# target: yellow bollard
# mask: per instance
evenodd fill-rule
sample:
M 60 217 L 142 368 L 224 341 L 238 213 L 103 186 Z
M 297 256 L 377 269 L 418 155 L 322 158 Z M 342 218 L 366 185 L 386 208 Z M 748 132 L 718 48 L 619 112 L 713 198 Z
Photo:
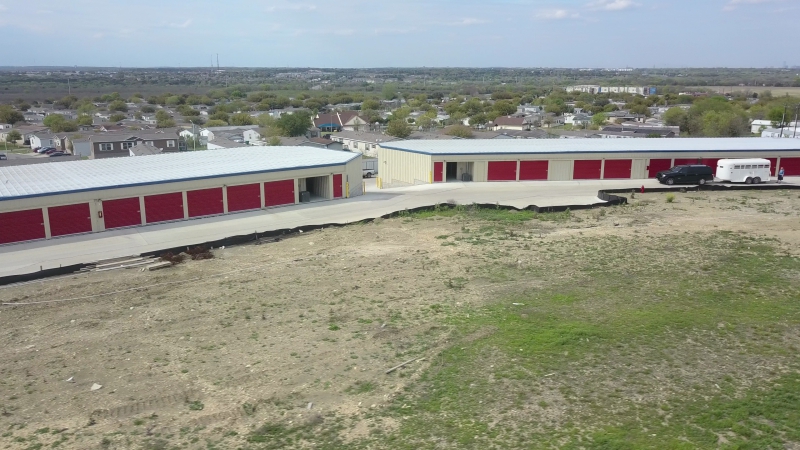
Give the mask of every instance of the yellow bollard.
M 349 186 L 349 182 L 350 181 L 346 182 L 346 187 L 345 198 L 349 198 L 349 191 L 350 193 Z

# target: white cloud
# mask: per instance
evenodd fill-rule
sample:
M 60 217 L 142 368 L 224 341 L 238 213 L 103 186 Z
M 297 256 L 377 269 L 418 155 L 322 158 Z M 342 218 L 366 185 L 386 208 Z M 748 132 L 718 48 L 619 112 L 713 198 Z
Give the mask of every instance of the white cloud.
M 488 23 L 488 21 L 480 19 L 474 18 L 464 18 L 455 22 L 451 22 L 450 25 L 461 26 L 466 26 L 482 24 Z
M 730 0 L 728 4 L 724 8 L 723 6 L 723 11 L 731 11 L 736 9 L 741 5 L 749 5 L 767 3 L 771 2 L 782 1 L 783 0 Z
M 587 7 L 594 10 L 619 11 L 639 6 L 640 5 L 632 0 L 597 0 L 588 4 Z
M 576 12 L 564 9 L 551 9 L 549 10 L 542 10 L 536 13 L 536 18 L 544 20 L 552 20 L 573 19 L 578 18 L 581 16 Z
M 192 23 L 193 19 L 192 20 L 191 18 L 182 23 L 170 23 L 169 26 L 175 28 L 188 28 Z

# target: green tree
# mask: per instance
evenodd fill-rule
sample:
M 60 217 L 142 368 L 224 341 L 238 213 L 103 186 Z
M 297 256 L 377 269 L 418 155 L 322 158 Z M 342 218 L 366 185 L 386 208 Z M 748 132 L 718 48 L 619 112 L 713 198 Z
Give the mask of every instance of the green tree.
M 381 108 L 381 103 L 376 99 L 368 99 L 363 102 L 361 106 L 363 111 L 364 110 L 377 110 Z
M 386 134 L 403 139 L 409 136 L 412 132 L 411 128 L 405 120 L 394 119 L 389 122 L 386 132 Z
M 248 114 L 244 113 L 238 113 L 230 116 L 229 124 L 233 126 L 240 126 L 253 125 L 254 122 L 252 117 Z
M 205 127 L 210 128 L 208 127 L 213 127 L 228 126 L 227 122 L 215 119 L 210 119 L 205 123 Z
M 18 130 L 13 130 L 6 134 L 6 142 L 13 143 L 22 139 L 22 136 Z
M 473 138 L 474 134 L 470 128 L 463 125 L 454 125 L 447 130 L 445 134 L 466 139 Z
M 126 115 L 118 113 L 117 113 L 115 114 L 114 114 L 109 117 L 109 121 L 114 123 L 119 122 L 126 119 Z
M 307 132 L 311 125 L 310 115 L 304 111 L 299 111 L 292 114 L 282 114 L 280 118 L 276 122 L 277 127 L 281 129 L 284 135 L 291 137 L 304 135 Z
M 92 116 L 83 114 L 79 116 L 77 120 L 77 124 L 83 126 L 89 126 L 93 125 L 93 118 Z
M 14 124 L 15 123 L 24 121 L 24 115 L 8 105 L 0 105 L 0 123 Z
M 486 113 L 479 113 L 474 115 L 469 118 L 469 123 L 472 127 L 473 126 L 483 125 L 489 122 L 489 118 L 488 120 Z
M 197 125 L 202 125 L 206 122 L 204 118 L 201 116 L 189 116 L 185 118 L 187 122 Z
M 127 112 L 128 110 L 126 103 L 120 100 L 116 100 L 108 104 L 108 110 L 111 111 Z
M 597 113 L 592 116 L 592 124 L 599 127 L 605 124 L 607 119 L 607 115 L 605 113 L 601 112 Z
M 176 96 L 170 96 L 165 99 L 165 104 L 171 106 L 175 106 L 181 103 L 183 99 L 179 96 L 175 95 Z
M 159 110 L 156 114 L 156 121 L 157 119 L 156 128 L 170 128 L 175 126 L 175 122 L 165 110 Z
M 150 105 L 145 105 L 141 107 L 140 110 L 143 113 L 154 113 L 156 110 L 156 108 Z
M 775 107 L 770 109 L 766 116 L 767 120 L 771 120 L 773 128 L 778 128 L 786 124 L 786 118 L 784 114 L 785 110 L 781 107 Z
M 383 97 L 387 100 L 391 100 L 397 97 L 397 85 L 393 83 L 387 83 L 383 85 L 382 91 Z
M 156 114 L 156 120 L 159 121 L 163 121 L 171 119 L 171 117 L 167 112 L 163 110 L 159 110 Z
M 663 118 L 666 125 L 671 126 L 678 126 L 682 125 L 686 117 L 686 112 L 682 108 L 678 107 L 669 108 L 664 114 Z
M 282 142 L 279 136 L 271 136 L 267 141 L 267 145 L 270 146 L 278 146 L 282 145 Z
M 493 108 L 499 115 L 504 116 L 514 114 L 517 110 L 516 106 L 510 101 L 506 100 L 496 101 Z
M 211 120 L 216 120 L 225 122 L 227 124 L 230 119 L 230 115 L 227 113 L 223 111 L 218 111 L 213 114 L 208 118 Z

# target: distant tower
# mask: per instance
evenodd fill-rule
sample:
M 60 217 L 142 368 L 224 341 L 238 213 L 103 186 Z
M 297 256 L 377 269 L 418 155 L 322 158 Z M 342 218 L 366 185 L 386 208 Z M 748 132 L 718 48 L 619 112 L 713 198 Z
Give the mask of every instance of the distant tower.
M 217 62 L 217 68 L 219 71 L 219 56 L 217 52 L 216 56 Z

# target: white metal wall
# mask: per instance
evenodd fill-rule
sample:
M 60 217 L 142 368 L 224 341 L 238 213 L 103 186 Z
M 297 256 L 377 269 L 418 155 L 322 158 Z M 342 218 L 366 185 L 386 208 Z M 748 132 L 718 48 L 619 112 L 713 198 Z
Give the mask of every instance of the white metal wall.
M 573 159 L 563 160 L 554 160 L 550 159 L 548 166 L 548 180 L 553 181 L 558 181 L 571 180 L 573 172 Z
M 430 183 L 433 167 L 430 155 L 387 149 L 378 146 L 378 160 L 379 161 L 378 176 L 383 186 L 399 183 L 411 185 L 421 183 Z

